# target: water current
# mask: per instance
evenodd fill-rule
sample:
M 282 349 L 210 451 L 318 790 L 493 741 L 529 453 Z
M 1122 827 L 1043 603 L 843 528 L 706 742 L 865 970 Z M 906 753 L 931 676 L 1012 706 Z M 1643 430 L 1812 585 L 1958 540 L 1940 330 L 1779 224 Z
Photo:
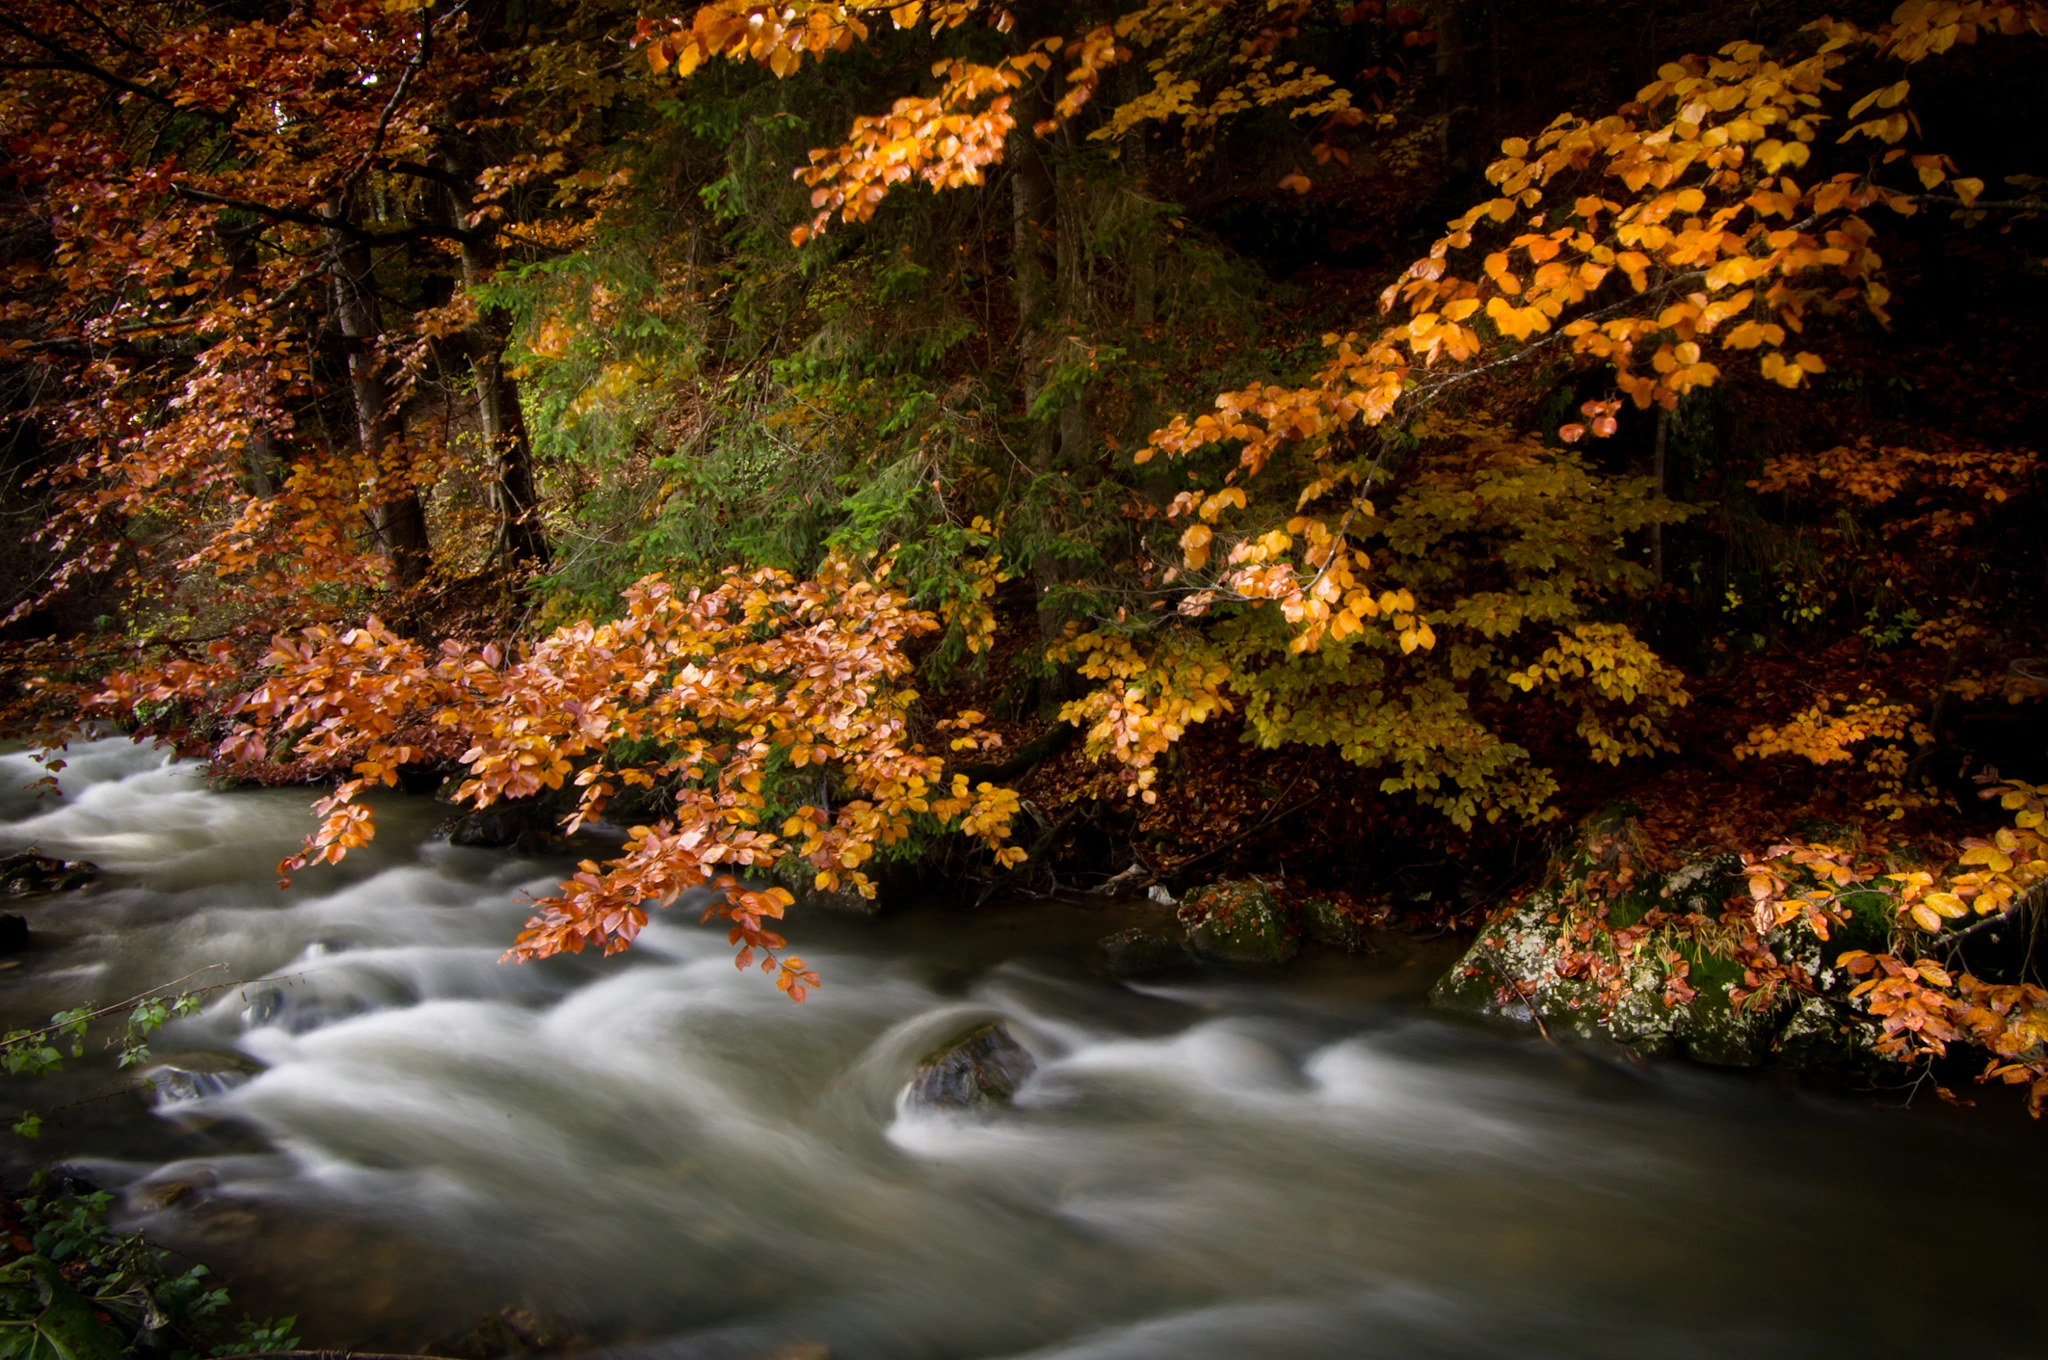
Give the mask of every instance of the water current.
M 1392 936 L 1372 958 L 1309 954 L 1287 970 L 1120 984 L 1089 971 L 1087 942 L 1123 924 L 1125 909 L 1023 902 L 971 911 L 938 903 L 873 920 L 795 916 L 789 931 L 826 984 L 801 1008 L 734 966 L 722 933 L 675 908 L 623 957 L 500 965 L 529 891 L 546 890 L 562 863 L 450 846 L 429 834 L 446 810 L 425 799 L 388 799 L 375 846 L 280 893 L 273 867 L 307 829 L 305 791 L 212 791 L 191 766 L 112 740 L 76 749 L 56 804 L 15 791 L 35 773 L 21 756 L 0 757 L 0 847 L 94 860 L 107 874 L 89 889 L 27 906 L 37 946 L 0 966 L 0 1020 L 16 1026 L 90 999 L 117 1000 L 184 975 L 244 981 L 159 1037 L 156 1058 L 182 1071 L 156 1106 L 125 1092 L 106 1058 L 0 1093 L 17 1106 L 78 1102 L 12 1155 L 17 1173 L 51 1159 L 118 1193 L 120 1222 L 221 1269 L 252 1313 L 296 1314 L 308 1344 L 417 1349 L 445 1343 L 507 1306 L 553 1318 L 617 1360 L 699 1357 L 1621 1357 L 2048 1354 L 2048 1293 L 2038 1285 L 2045 1133 L 2003 1104 L 1968 1111 L 1814 1091 L 1675 1063 L 1646 1068 L 1434 1016 L 1421 995 L 1456 947 Z M 903 1090 L 920 1055 L 987 1018 L 1003 1018 L 1039 1063 L 1011 1109 L 990 1117 L 912 1111 Z

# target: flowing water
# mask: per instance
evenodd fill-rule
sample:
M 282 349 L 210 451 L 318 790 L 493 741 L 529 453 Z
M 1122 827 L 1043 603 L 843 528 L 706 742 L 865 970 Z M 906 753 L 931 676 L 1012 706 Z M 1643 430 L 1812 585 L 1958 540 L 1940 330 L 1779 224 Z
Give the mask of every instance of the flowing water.
M 2048 1295 L 2037 1284 L 2046 1133 L 2009 1109 L 1900 1108 L 1676 1064 L 1640 1069 L 1434 1017 L 1419 1000 L 1447 949 L 1396 939 L 1371 960 L 1309 955 L 1282 974 L 1205 974 L 1139 987 L 1091 975 L 1085 942 L 1124 923 L 1117 911 L 1047 904 L 792 921 L 790 932 L 827 982 L 802 1008 L 733 966 L 722 934 L 672 910 L 625 957 L 508 967 L 496 959 L 560 863 L 452 847 L 429 836 L 444 810 L 421 798 L 388 801 L 373 848 L 280 894 L 272 870 L 307 828 L 305 791 L 210 791 L 193 770 L 119 741 L 78 749 L 56 805 L 14 791 L 33 774 L 23 757 L 0 757 L 0 846 L 94 860 L 108 872 L 90 889 L 27 907 L 39 943 L 0 970 L 0 1018 L 17 1025 L 88 999 L 118 1000 L 183 975 L 244 981 L 159 1037 L 163 1100 L 89 1099 L 119 1085 L 105 1059 L 0 1092 L 19 1105 L 75 1102 L 16 1163 L 51 1157 L 120 1194 L 122 1222 L 222 1269 L 252 1312 L 297 1315 L 309 1344 L 415 1348 L 453 1344 L 483 1315 L 513 1306 L 552 1318 L 621 1360 L 712 1357 L 1742 1356 L 2048 1354 Z M 1004 1018 L 1040 1064 L 1011 1109 L 990 1118 L 911 1111 L 901 1097 L 917 1058 L 985 1018 Z

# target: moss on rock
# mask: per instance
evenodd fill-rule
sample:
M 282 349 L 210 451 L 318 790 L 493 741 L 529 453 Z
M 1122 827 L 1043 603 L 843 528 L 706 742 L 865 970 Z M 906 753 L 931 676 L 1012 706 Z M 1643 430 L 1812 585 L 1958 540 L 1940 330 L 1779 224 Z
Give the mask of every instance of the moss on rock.
M 1272 893 L 1254 879 L 1214 883 L 1188 893 L 1177 914 L 1195 951 L 1205 958 L 1231 963 L 1280 963 L 1292 959 L 1300 948 L 1296 928 Z
M 1432 1003 L 1466 1013 L 1586 1038 L 1604 1036 L 1646 1055 L 1680 1054 L 1713 1065 L 1751 1067 L 1773 1059 L 1804 1067 L 1869 1068 L 1876 1028 L 1839 1000 L 1795 994 L 1785 987 L 1745 991 L 1745 965 L 1707 945 L 1684 921 L 1719 922 L 1729 899 L 1743 892 L 1743 862 L 1731 853 L 1703 854 L 1667 876 L 1635 872 L 1637 831 L 1626 809 L 1616 806 L 1586 821 L 1547 885 L 1492 916 L 1471 949 L 1431 990 Z M 1880 894 L 1849 895 L 1852 925 L 1824 942 L 1802 919 L 1766 932 L 1761 944 L 1828 990 L 1837 984 L 1831 961 L 1865 935 L 1888 929 L 1888 910 Z M 1615 932 L 1629 932 L 1625 951 Z
M 1329 897 L 1314 896 L 1302 903 L 1300 912 L 1302 933 L 1312 941 L 1349 952 L 1358 952 L 1366 947 L 1366 937 L 1372 921 L 1365 913 Z

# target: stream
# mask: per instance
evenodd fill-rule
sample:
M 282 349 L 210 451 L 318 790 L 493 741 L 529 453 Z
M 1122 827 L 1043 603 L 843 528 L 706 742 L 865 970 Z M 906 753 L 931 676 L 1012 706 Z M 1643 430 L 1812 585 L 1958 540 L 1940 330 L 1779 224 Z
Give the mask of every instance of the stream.
M 384 799 L 374 845 L 279 892 L 274 867 L 309 828 L 307 790 L 213 792 L 196 769 L 119 740 L 74 747 L 61 800 L 34 801 L 26 757 L 0 756 L 0 847 L 92 860 L 107 872 L 81 892 L 22 903 L 37 943 L 0 964 L 0 1021 L 18 1028 L 85 1000 L 114 1001 L 179 979 L 240 982 L 158 1036 L 154 1055 L 191 1076 L 154 1109 L 99 1054 L 56 1076 L 6 1083 L 8 1108 L 64 1106 L 34 1145 L 10 1139 L 11 1180 L 51 1161 L 119 1194 L 117 1223 L 209 1264 L 233 1282 L 237 1312 L 297 1316 L 306 1345 L 409 1350 L 450 1347 L 489 1313 L 525 1308 L 617 1360 L 1033 1357 L 1687 1357 L 2048 1353 L 2048 1291 L 2039 1286 L 2038 1230 L 2048 1199 L 2047 1131 L 2000 1098 L 1966 1109 L 1804 1090 L 1747 1074 L 1621 1060 L 1435 1017 L 1421 995 L 1458 946 L 1393 935 L 1369 958 L 1312 951 L 1287 969 L 1116 983 L 1089 970 L 1087 945 L 1145 909 L 1023 902 L 971 911 L 937 902 L 871 920 L 794 912 L 786 932 L 825 985 L 795 1007 L 683 905 L 660 914 L 628 955 L 506 966 L 498 956 L 567 862 L 455 847 L 431 836 L 448 809 L 422 797 Z M 1011 1109 L 990 1117 L 908 1110 L 902 1094 L 919 1057 L 988 1018 L 1003 1018 L 1039 1063 Z

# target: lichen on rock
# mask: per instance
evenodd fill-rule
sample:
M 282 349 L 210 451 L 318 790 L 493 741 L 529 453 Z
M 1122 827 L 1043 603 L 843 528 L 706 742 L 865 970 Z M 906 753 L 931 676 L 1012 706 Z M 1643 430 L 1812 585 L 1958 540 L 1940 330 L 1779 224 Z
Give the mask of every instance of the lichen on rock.
M 1866 1016 L 1804 988 L 1825 991 L 1838 983 L 1828 962 L 1846 945 L 1840 936 L 1823 941 L 1804 919 L 1762 929 L 1747 913 L 1743 860 L 1725 852 L 1699 854 L 1667 874 L 1645 869 L 1640 832 L 1629 809 L 1617 806 L 1587 819 L 1543 886 L 1493 914 L 1468 953 L 1431 990 L 1433 1004 L 1559 1034 L 1612 1039 L 1645 1056 L 1681 1055 L 1712 1065 L 1751 1067 L 1773 1059 L 1803 1066 L 1867 1066 L 1876 1029 Z M 1850 930 L 1883 928 L 1880 911 L 1856 912 Z M 1805 982 L 1795 986 L 1770 976 L 1775 971 Z

